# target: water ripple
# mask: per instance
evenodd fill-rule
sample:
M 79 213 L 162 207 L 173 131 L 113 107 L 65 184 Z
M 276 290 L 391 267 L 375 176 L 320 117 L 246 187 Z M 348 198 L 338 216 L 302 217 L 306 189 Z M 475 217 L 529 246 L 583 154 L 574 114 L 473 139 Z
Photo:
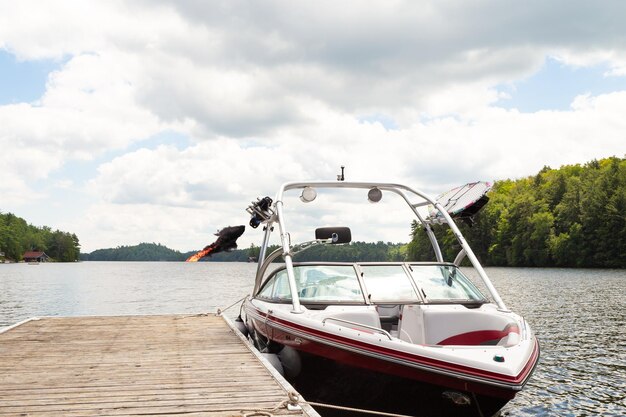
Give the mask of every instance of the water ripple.
M 542 350 L 540 363 L 525 389 L 504 408 L 503 416 L 626 416 L 626 333 L 624 329 L 626 284 L 626 270 L 592 270 L 509 268 L 488 268 L 487 272 L 509 308 L 525 317 L 540 340 Z M 470 269 L 467 274 L 477 275 Z

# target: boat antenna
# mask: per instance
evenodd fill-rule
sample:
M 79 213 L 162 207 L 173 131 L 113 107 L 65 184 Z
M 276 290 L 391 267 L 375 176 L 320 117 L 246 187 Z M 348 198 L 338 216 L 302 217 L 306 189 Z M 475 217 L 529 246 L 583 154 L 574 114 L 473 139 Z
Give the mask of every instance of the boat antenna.
M 345 166 L 342 165 L 341 168 L 341 174 L 339 175 L 337 175 L 337 181 L 344 181 L 345 179 L 344 174 L 344 170 Z

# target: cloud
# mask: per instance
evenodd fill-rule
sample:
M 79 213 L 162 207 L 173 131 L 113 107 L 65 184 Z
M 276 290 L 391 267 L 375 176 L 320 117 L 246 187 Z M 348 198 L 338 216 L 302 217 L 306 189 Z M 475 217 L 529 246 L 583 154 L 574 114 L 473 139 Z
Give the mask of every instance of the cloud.
M 169 216 L 185 217 L 181 226 L 196 230 L 211 230 L 234 224 L 247 224 L 244 208 L 256 197 L 273 196 L 281 183 L 311 179 L 334 180 L 341 164 L 346 165 L 347 180 L 403 182 L 433 196 L 465 182 L 520 177 L 534 173 L 546 165 L 557 167 L 567 163 L 574 164 L 613 154 L 620 156 L 624 153 L 623 133 L 626 123 L 621 115 L 626 102 L 626 91 L 594 97 L 583 96 L 576 98 L 571 111 L 545 111 L 527 114 L 512 110 L 488 108 L 467 119 L 450 117 L 426 121 L 401 130 L 387 130 L 379 123 L 363 123 L 350 116 L 340 116 L 328 109 L 316 106 L 307 109 L 315 123 L 284 130 L 271 140 L 272 147 L 248 146 L 238 139 L 223 139 L 199 143 L 183 150 L 166 145 L 153 150 L 143 149 L 123 155 L 100 167 L 99 176 L 89 185 L 95 194 L 102 197 L 106 215 L 120 224 L 116 231 L 123 231 L 124 219 L 135 222 L 134 216 L 146 216 L 151 225 L 150 237 L 158 230 L 168 235 L 157 223 L 169 224 L 174 220 Z M 378 221 L 387 222 L 382 230 L 364 232 L 373 220 L 359 210 L 337 203 L 321 212 L 312 212 L 313 206 L 307 206 L 288 224 L 342 221 L 359 231 L 362 240 L 405 241 L 410 220 L 408 212 L 396 207 L 393 216 L 383 215 Z M 195 236 L 197 248 L 206 237 L 204 233 L 190 232 L 188 243 Z M 256 242 L 248 233 L 242 239 L 245 245 Z M 97 239 L 102 232 L 90 229 L 88 235 Z M 294 233 L 294 239 L 307 236 Z M 189 244 L 178 247 L 192 249 Z
M 284 91 L 266 71 L 260 69 L 249 71 L 215 67 L 200 67 L 195 63 L 172 56 L 147 56 L 144 63 L 147 67 L 140 83 L 137 98 L 138 102 L 161 120 L 170 123 L 180 123 L 191 122 L 195 128 L 190 132 L 197 138 L 212 138 L 222 135 L 238 137 L 268 132 L 276 127 L 298 122 L 303 116 L 297 111 L 298 103 Z M 181 74 L 181 77 L 173 77 L 172 74 Z
M 195 208 L 167 207 L 150 204 L 137 204 L 115 205 L 104 203 L 100 203 L 90 206 L 81 217 L 73 221 L 60 224 L 66 230 L 72 230 L 80 237 L 83 251 L 90 252 L 98 248 L 115 247 L 123 245 L 133 245 L 143 242 L 152 242 L 165 244 L 171 248 L 183 251 L 200 249 L 215 240 L 213 235 L 221 223 L 216 223 L 217 212 L 220 208 L 219 203 L 213 210 L 209 207 Z M 239 224 L 236 218 L 232 224 Z
M 609 61 L 612 74 L 622 73 L 626 30 L 617 21 L 619 4 L 611 8 L 590 7 L 582 3 L 531 4 L 522 11 L 501 2 L 461 5 L 454 2 L 384 2 L 365 5 L 359 2 L 339 8 L 332 2 L 286 4 L 272 1 L 251 4 L 235 1 L 210 3 L 190 2 L 101 3 L 93 8 L 67 1 L 54 3 L 57 19 L 47 19 L 42 7 L 26 1 L 7 5 L 0 28 L 0 44 L 23 59 L 66 58 L 70 63 L 55 76 L 67 83 L 91 84 L 95 79 L 112 80 L 131 91 L 133 103 L 165 123 L 182 123 L 196 138 L 243 137 L 272 133 L 284 126 L 309 122 L 301 107 L 314 100 L 338 111 L 361 114 L 388 113 L 403 126 L 405 113 L 436 116 L 488 105 L 498 98 L 492 86 L 528 77 L 540 67 L 549 53 L 575 65 Z M 125 102 L 95 94 L 104 106 L 117 105 L 120 113 L 135 116 L 125 111 Z M 82 101 L 94 86 L 85 86 L 80 95 L 75 89 L 61 94 L 68 99 L 77 98 Z M 97 61 L 97 67 L 86 68 L 90 61 Z
M 272 195 L 281 182 L 304 179 L 333 179 L 343 164 L 349 179 L 403 181 L 435 194 L 464 181 L 525 176 L 547 165 L 582 162 L 623 152 L 625 93 L 577 96 L 569 110 L 528 113 L 498 108 L 498 86 L 522 80 L 539 71 L 549 55 L 569 66 L 604 67 L 609 76 L 624 76 L 626 65 L 626 27 L 621 21 L 626 5 L 618 2 L 600 7 L 582 2 L 529 2 L 522 7 L 510 2 L 462 3 L 449 1 L 415 2 L 329 2 L 158 1 L 85 3 L 66 0 L 43 4 L 27 1 L 0 3 L 0 46 L 22 60 L 56 59 L 60 68 L 49 75 L 44 96 L 34 102 L 0 106 L 0 192 L 9 207 L 32 204 L 32 199 L 46 200 L 48 192 L 37 187 L 75 160 L 93 161 L 95 176 L 84 186 L 75 178 L 55 178 L 50 182 L 90 196 L 91 206 L 77 224 L 86 249 L 102 246 L 115 239 L 160 241 L 181 248 L 200 247 L 205 241 L 204 232 L 238 221 L 242 209 L 256 196 Z M 165 131 L 188 139 L 186 146 L 161 145 L 148 150 L 143 143 Z M 379 239 L 387 240 L 407 226 L 397 225 Z M 192 234 L 194 226 L 204 233 Z
M 288 153 L 285 148 L 271 149 L 263 147 L 242 147 L 239 141 L 231 139 L 222 139 L 198 144 L 182 150 L 169 146 L 160 146 L 154 150 L 143 149 L 126 154 L 100 166 L 99 175 L 90 185 L 96 194 L 102 197 L 104 201 L 117 204 L 150 203 L 170 206 L 195 207 L 211 204 L 215 201 L 230 201 L 234 199 L 249 198 L 251 190 L 260 188 L 259 179 L 273 184 L 289 177 L 301 177 L 306 174 L 301 166 L 295 160 L 297 154 Z
M 383 106 L 421 105 L 420 99 L 440 90 L 461 83 L 484 81 L 493 82 L 496 77 L 501 82 L 527 76 L 540 67 L 546 55 L 555 50 L 575 55 L 580 49 L 624 50 L 624 29 L 619 17 L 624 5 L 614 3 L 609 7 L 592 7 L 583 2 L 552 2 L 549 6 L 539 2 L 526 5 L 522 10 L 506 2 L 488 2 L 460 5 L 456 2 L 383 2 L 364 5 L 357 1 L 339 8 L 334 2 L 289 3 L 269 1 L 252 4 L 236 1 L 210 8 L 201 2 L 172 3 L 180 15 L 193 24 L 208 27 L 219 36 L 218 47 L 209 53 L 221 53 L 220 64 L 232 68 L 250 70 L 260 67 L 282 76 L 277 80 L 297 96 L 311 94 L 345 110 Z M 193 54 L 194 62 L 208 62 L 203 57 L 203 48 Z
M 82 55 L 71 59 L 60 71 L 50 74 L 45 95 L 37 103 L 23 103 L 0 106 L 0 150 L 0 175 L 3 179 L 0 189 L 5 191 L 15 183 L 9 179 L 14 176 L 21 178 L 19 185 L 26 200 L 30 200 L 36 195 L 40 197 L 46 193 L 35 192 L 31 186 L 33 181 L 42 180 L 70 160 L 91 160 L 108 151 L 115 149 L 123 149 L 136 140 L 145 138 L 159 131 L 163 125 L 149 112 L 136 105 L 132 86 L 121 73 L 112 71 L 107 57 L 95 55 Z

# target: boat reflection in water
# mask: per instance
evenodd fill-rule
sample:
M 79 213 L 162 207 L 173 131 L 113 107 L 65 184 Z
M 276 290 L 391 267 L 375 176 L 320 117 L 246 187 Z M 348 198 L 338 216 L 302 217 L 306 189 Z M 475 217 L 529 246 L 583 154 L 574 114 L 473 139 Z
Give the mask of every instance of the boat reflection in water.
M 301 182 L 283 184 L 274 200 L 267 197 L 252 204 L 247 211 L 252 215 L 251 226 L 265 225 L 253 295 L 243 303 L 242 318 L 255 345 L 262 352 L 276 354 L 287 377 L 308 400 L 414 415 L 473 415 L 486 416 L 496 414 L 527 382 L 539 358 L 538 342 L 524 319 L 507 308 L 454 222 L 454 218 L 468 221 L 488 200 L 485 195 L 491 185 L 484 183 L 468 184 L 434 199 L 404 185 L 383 183 Z M 407 211 L 427 234 L 433 247 L 434 259 L 428 262 L 297 262 L 298 254 L 314 246 L 348 244 L 352 239 L 350 227 L 316 227 L 314 239 L 294 245 L 285 222 L 285 193 L 296 191 L 303 203 L 311 202 L 324 190 L 336 206 L 341 203 L 341 192 L 349 190 L 366 193 L 370 202 L 379 202 L 384 195 L 406 202 Z M 445 260 L 432 228 L 433 223 L 447 225 L 457 240 L 462 252 L 453 260 Z M 458 268 L 465 255 L 477 271 L 487 292 L 486 296 Z M 281 245 L 273 254 L 267 251 L 272 233 L 278 234 Z M 277 268 L 268 267 L 281 256 L 285 263 Z

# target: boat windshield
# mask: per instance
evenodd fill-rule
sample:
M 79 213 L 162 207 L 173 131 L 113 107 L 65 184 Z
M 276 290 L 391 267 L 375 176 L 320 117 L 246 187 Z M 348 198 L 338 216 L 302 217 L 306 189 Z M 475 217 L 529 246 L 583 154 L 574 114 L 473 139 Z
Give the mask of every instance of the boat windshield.
M 335 302 L 364 303 L 365 301 L 354 267 L 350 265 L 301 265 L 294 267 L 294 272 L 297 290 L 301 302 Z M 275 301 L 291 301 L 291 297 L 286 269 L 282 269 L 276 272 L 263 286 L 258 295 L 259 297 Z
M 419 299 L 411 282 L 402 265 L 360 265 L 361 270 L 364 283 L 367 290 L 369 300 L 374 303 L 396 302 L 406 302 L 411 303 L 418 302 Z
M 410 264 L 411 274 L 415 282 L 422 291 L 423 295 L 427 301 L 461 301 L 484 302 L 487 300 L 474 284 L 466 277 L 462 273 L 456 266 L 450 265 L 430 265 Z
M 400 264 L 310 264 L 294 265 L 294 276 L 299 298 L 302 303 L 331 303 L 364 304 L 367 300 L 371 303 L 379 304 L 400 303 L 483 303 L 488 301 L 480 291 L 456 266 L 449 264 L 413 264 L 407 268 Z M 263 285 L 257 295 L 260 298 L 279 303 L 292 301 L 287 272 L 284 267 L 276 271 Z M 361 273 L 363 288 L 359 281 L 357 270 Z

